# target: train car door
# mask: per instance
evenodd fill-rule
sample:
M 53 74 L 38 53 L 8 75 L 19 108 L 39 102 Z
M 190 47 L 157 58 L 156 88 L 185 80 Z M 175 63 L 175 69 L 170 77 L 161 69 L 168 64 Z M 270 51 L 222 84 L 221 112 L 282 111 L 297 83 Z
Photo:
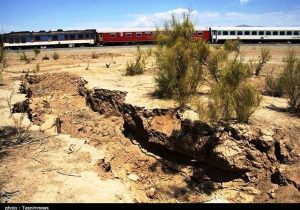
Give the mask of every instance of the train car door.
M 216 30 L 212 30 L 211 34 L 212 38 L 212 42 L 215 43 L 219 42 L 218 41 L 218 31 Z
M 97 45 L 103 45 L 103 33 L 98 33 L 98 36 Z

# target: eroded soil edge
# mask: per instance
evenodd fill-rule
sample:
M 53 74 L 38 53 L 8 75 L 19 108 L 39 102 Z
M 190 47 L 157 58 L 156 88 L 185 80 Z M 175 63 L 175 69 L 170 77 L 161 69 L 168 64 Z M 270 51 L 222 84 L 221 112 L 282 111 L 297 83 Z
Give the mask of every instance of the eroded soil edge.
M 260 201 L 257 197 L 267 197 L 264 201 L 275 198 L 275 192 L 280 190 L 280 186 L 292 186 L 298 191 L 300 186 L 298 168 L 299 163 L 297 153 L 291 144 L 286 131 L 278 129 L 268 130 L 250 125 L 233 124 L 229 127 L 221 124 L 215 128 L 205 123 L 183 119 L 179 110 L 173 109 L 157 109 L 149 110 L 129 104 L 125 102 L 126 93 L 122 92 L 97 88 L 90 90 L 84 86 L 88 83 L 81 78 L 64 73 L 65 74 L 47 74 L 39 76 L 25 76 L 20 91 L 28 95 L 28 99 L 24 103 L 15 105 L 14 112 L 20 111 L 29 113 L 29 118 L 36 124 L 41 126 L 51 117 L 55 117 L 56 131 L 87 139 L 90 144 L 101 147 L 105 147 L 114 154 L 114 158 L 110 161 L 111 170 L 106 170 L 105 176 L 115 177 L 127 180 L 130 175 L 140 175 L 132 187 L 137 190 L 143 192 L 140 200 L 169 201 L 205 201 L 205 197 L 200 196 L 215 193 L 224 194 L 225 199 L 237 202 L 250 202 L 255 200 Z M 177 181 L 183 183 L 178 185 Z M 237 191 L 238 195 L 233 194 Z

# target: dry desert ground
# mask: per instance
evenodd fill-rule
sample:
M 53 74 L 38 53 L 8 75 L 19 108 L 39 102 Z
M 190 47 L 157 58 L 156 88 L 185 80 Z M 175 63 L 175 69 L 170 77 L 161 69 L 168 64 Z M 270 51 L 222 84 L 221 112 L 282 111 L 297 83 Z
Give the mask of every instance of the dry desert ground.
M 209 129 L 195 123 L 198 116 L 192 109 L 182 113 L 182 118 L 191 120 L 190 124 L 174 116 L 177 105 L 174 100 L 163 100 L 154 96 L 155 84 L 154 77 L 157 70 L 154 57 L 149 57 L 144 75 L 125 76 L 126 63 L 135 58 L 136 48 L 131 46 L 124 47 L 108 47 L 42 50 L 38 56 L 28 64 L 20 60 L 21 51 L 7 51 L 8 65 L 3 74 L 5 83 L 0 88 L 0 196 L 0 202 L 81 203 L 121 202 L 166 203 L 223 202 L 270 202 L 300 202 L 300 163 L 298 159 L 300 152 L 300 116 L 294 113 L 280 111 L 288 106 L 288 98 L 278 98 L 264 95 L 260 106 L 251 118 L 250 125 L 236 125 L 235 130 L 225 132 L 228 137 L 222 144 L 210 143 L 212 148 L 200 148 L 201 142 L 207 138 L 211 138 Z M 265 77 L 268 72 L 273 70 L 277 74 L 283 67 L 283 60 L 288 49 L 293 47 L 300 57 L 300 45 L 267 45 L 272 51 L 272 59 L 264 68 L 261 76 L 252 80 L 263 93 Z M 242 45 L 241 52 L 245 60 L 258 59 L 262 45 Z M 40 69 L 37 74 L 31 73 L 25 79 L 26 71 L 32 72 L 38 63 Z M 26 54 L 30 59 L 35 57 L 33 50 L 25 50 Z M 54 61 L 51 56 L 55 51 L 61 57 Z M 151 47 L 155 51 L 155 46 L 143 46 L 142 50 Z M 199 136 L 197 145 L 193 140 L 195 136 Z M 18 90 L 23 83 L 23 94 Z M 207 91 L 203 88 L 203 96 L 205 99 Z M 51 59 L 41 60 L 46 55 Z M 16 113 L 11 114 L 12 107 Z M 93 53 L 99 56 L 92 58 Z M 170 143 L 174 139 L 179 142 Z M 185 144 L 183 139 L 190 143 Z

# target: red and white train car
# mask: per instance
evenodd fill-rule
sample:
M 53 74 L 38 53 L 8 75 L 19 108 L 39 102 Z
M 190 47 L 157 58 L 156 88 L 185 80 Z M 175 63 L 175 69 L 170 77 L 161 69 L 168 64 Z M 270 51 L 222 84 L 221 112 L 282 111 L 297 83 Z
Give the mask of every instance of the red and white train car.
M 100 44 L 105 45 L 114 45 L 125 44 L 146 43 L 144 44 L 150 43 L 154 43 L 155 41 L 155 30 L 151 29 L 140 30 L 140 29 L 135 30 L 131 29 L 121 29 L 117 30 L 111 30 L 102 32 L 98 32 L 98 39 Z
M 200 38 L 208 42 L 212 41 L 211 40 L 211 35 L 210 28 L 202 27 L 198 27 L 194 29 L 196 30 L 195 31 L 193 35 L 192 34 L 192 38 L 193 40 L 200 39 Z
M 155 40 L 155 35 L 156 29 L 150 28 L 152 29 L 131 29 L 113 30 L 98 32 L 98 43 L 101 45 L 110 45 L 129 44 L 144 44 L 155 43 L 156 39 Z M 207 41 L 210 41 L 211 37 L 209 28 L 197 28 L 192 36 L 193 41 L 194 40 L 199 39 L 201 38 Z

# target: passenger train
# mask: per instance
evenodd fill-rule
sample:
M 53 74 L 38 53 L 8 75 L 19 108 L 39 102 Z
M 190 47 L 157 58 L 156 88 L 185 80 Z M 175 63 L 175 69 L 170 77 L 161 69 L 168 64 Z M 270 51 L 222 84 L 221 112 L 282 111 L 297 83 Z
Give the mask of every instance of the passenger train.
M 151 44 L 155 43 L 155 35 L 156 29 L 132 30 L 125 29 L 105 31 L 97 31 L 96 29 L 76 30 L 63 31 L 62 29 L 55 31 L 46 31 L 32 32 L 26 31 L 3 34 L 4 39 L 3 42 L 4 47 L 13 49 L 20 48 L 29 48 L 36 47 L 40 48 L 59 47 L 95 46 L 130 44 Z M 208 28 L 196 28 L 194 33 L 191 38 L 194 40 L 201 38 L 210 43 L 222 43 L 230 39 L 239 39 L 244 43 L 280 42 L 291 43 L 300 43 L 300 27 L 210 27 Z

